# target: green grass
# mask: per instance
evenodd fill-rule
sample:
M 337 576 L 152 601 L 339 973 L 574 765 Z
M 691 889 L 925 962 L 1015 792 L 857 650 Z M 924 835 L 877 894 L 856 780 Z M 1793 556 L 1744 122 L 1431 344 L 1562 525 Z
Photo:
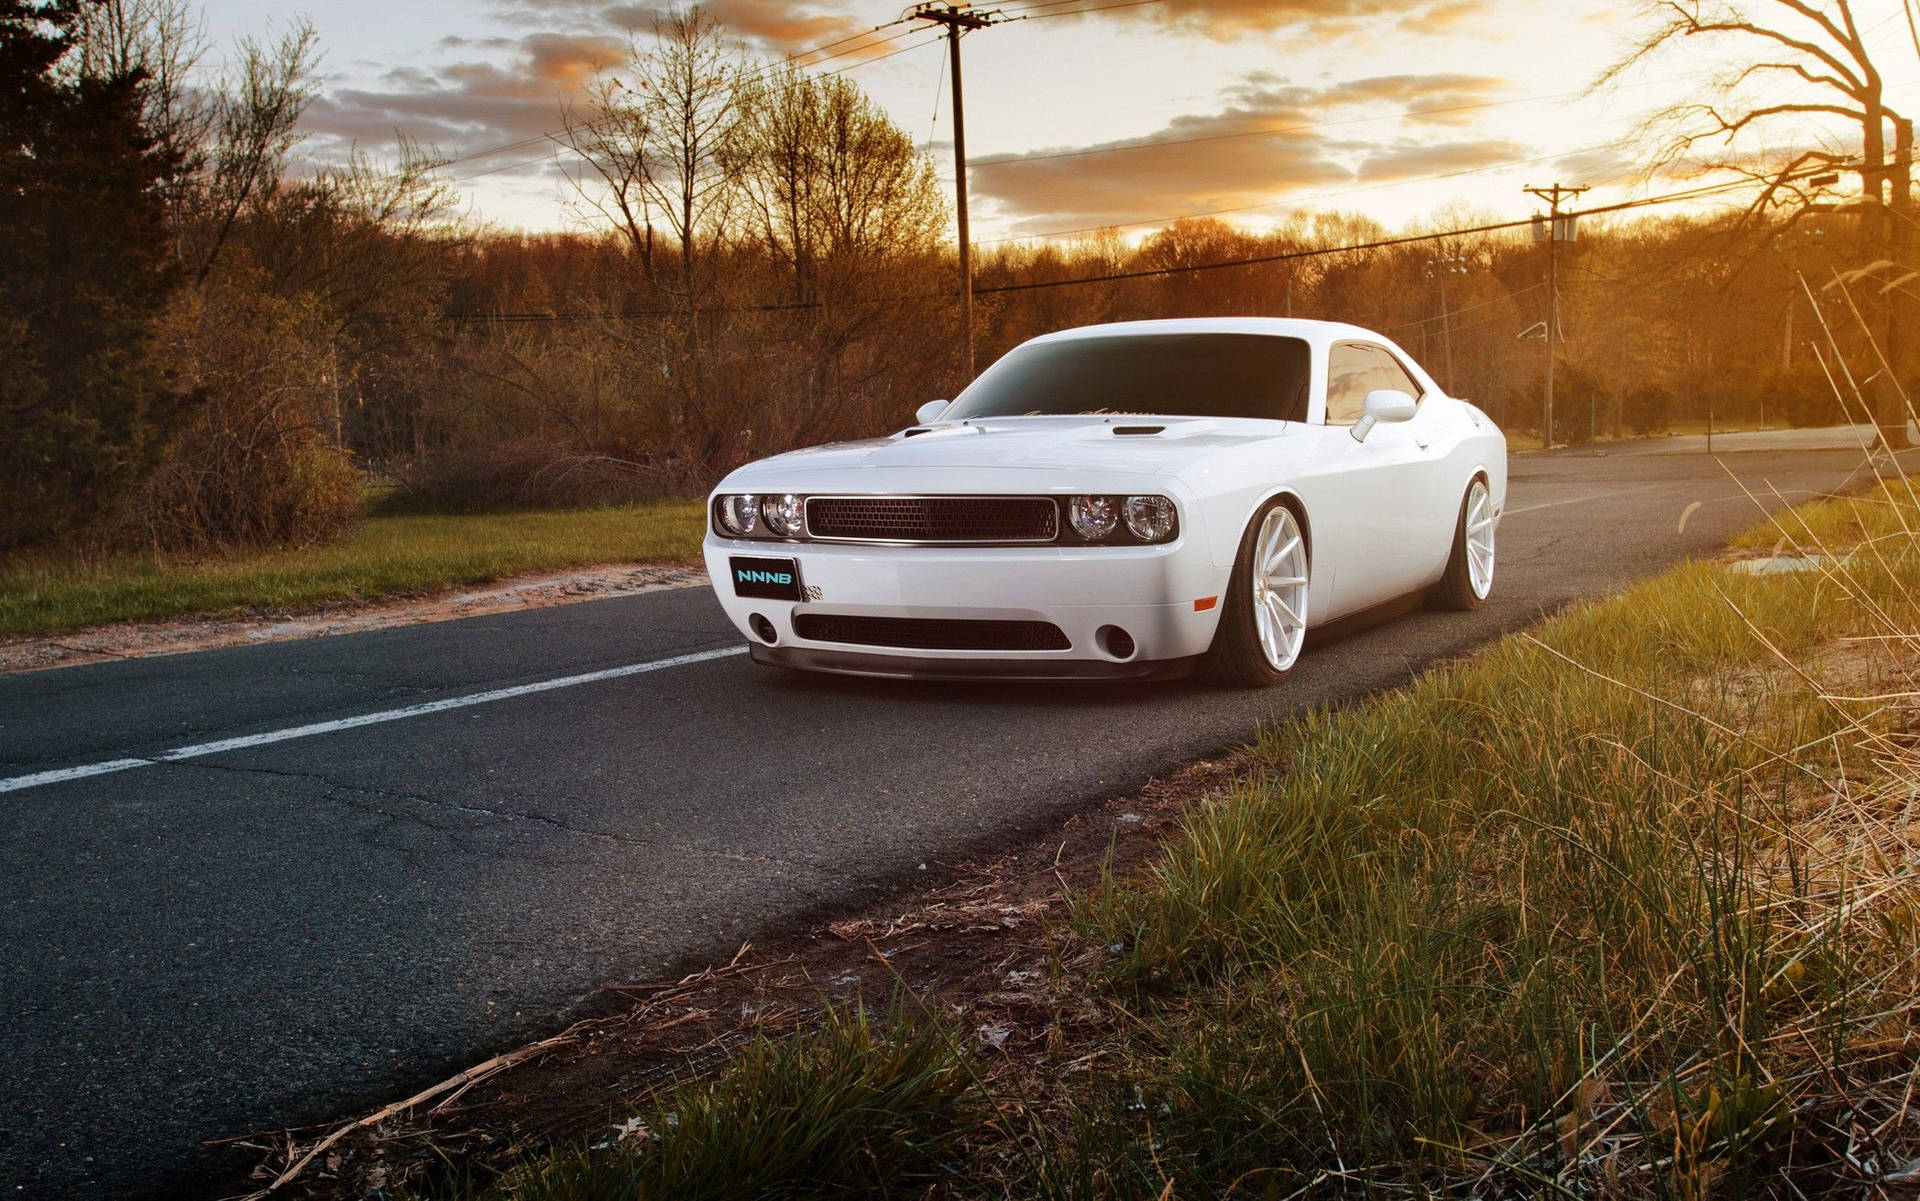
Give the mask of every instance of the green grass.
M 755 1041 L 713 1082 L 683 1088 L 660 1105 L 636 1114 L 626 1137 L 568 1149 L 509 1171 L 478 1189 L 490 1201 L 732 1201 L 736 1199 L 919 1196 L 945 1173 L 944 1168 L 980 1123 L 961 1042 L 939 1026 L 912 1023 L 898 1007 L 876 1024 L 863 1011 L 827 1011 L 819 1026 L 799 1038 Z
M 1897 1166 L 1920 1155 L 1920 1131 L 1900 1117 L 1920 1053 L 1914 947 L 1920 944 L 1920 846 L 1912 797 L 1920 792 L 1920 691 L 1910 672 L 1920 639 L 1920 540 L 1889 536 L 1920 516 L 1886 496 L 1809 506 L 1742 539 L 1770 546 L 1785 527 L 1836 564 L 1821 572 L 1760 576 L 1699 562 L 1565 614 L 1358 707 L 1318 712 L 1262 732 L 1248 776 L 1228 799 L 1191 814 L 1150 870 L 1077 896 L 1072 927 L 1052 934 L 1091 953 L 1095 968 L 1061 972 L 1046 1061 L 1004 1060 L 951 1104 L 992 1116 L 918 1164 L 923 1195 L 1061 1197 L 1424 1195 L 1677 1197 L 1859 1194 L 1862 1184 L 1842 1153 Z M 749 1161 L 747 1148 L 810 1141 L 812 1093 L 764 1065 L 813 1054 L 808 1039 L 756 1046 L 737 1075 L 660 1100 L 649 1113 L 704 1114 L 724 1095 L 728 1121 L 682 1120 L 700 1144 L 540 1156 L 517 1167 L 495 1195 L 531 1199 L 646 1197 L 693 1178 L 679 1164 Z M 899 1105 L 832 1107 L 832 1145 L 892 1138 Z M 726 1179 L 743 1196 L 791 1196 L 820 1176 L 786 1168 Z M 830 1072 L 887 1076 L 890 1052 L 836 1037 L 821 1036 L 852 1058 Z
M 693 560 L 698 556 L 704 521 L 700 502 L 664 502 L 572 511 L 462 516 L 383 516 L 369 518 L 349 536 L 329 545 L 185 560 L 129 555 L 82 563 L 26 561 L 0 568 L 0 635 L 46 634 L 110 622 L 261 610 L 282 612 L 320 605 L 480 584 L 512 575 L 595 564 Z
M 1737 534 L 1730 544 L 1736 549 L 1769 550 L 1778 547 L 1783 554 L 1816 552 L 1823 546 L 1860 546 L 1870 554 L 1875 547 L 1911 545 L 1920 534 L 1920 522 L 1915 515 L 1916 499 L 1920 499 L 1920 483 L 1897 479 L 1881 479 L 1875 487 L 1858 496 L 1839 497 L 1785 509 L 1772 518 Z
M 1852 1110 L 1898 1110 L 1873 1084 L 1914 1070 L 1916 1045 L 1882 1037 L 1878 1011 L 1912 1012 L 1911 952 L 1916 926 L 1912 825 L 1901 814 L 1920 772 L 1898 708 L 1920 695 L 1895 685 L 1896 703 L 1841 700 L 1870 665 L 1901 680 L 1919 622 L 1920 556 L 1911 538 L 1831 573 L 1757 577 L 1698 563 L 1571 613 L 1359 708 L 1290 722 L 1260 738 L 1257 774 L 1228 802 L 1191 819 L 1147 879 L 1113 882 L 1081 903 L 1087 939 L 1119 947 L 1104 983 L 1138 1032 L 1112 1050 L 1157 1121 L 1083 1093 L 1069 1101 L 1077 1122 L 1055 1152 L 1060 1181 L 1107 1180 L 1104 1189 L 1056 1188 L 1058 1195 L 1154 1194 L 1171 1178 L 1185 1191 L 1285 1192 L 1312 1184 L 1469 1191 L 1481 1176 L 1526 1193 L 1743 1194 L 1792 1165 L 1814 1191 L 1843 1181 L 1828 1132 Z M 1822 508 L 1810 520 L 1852 540 L 1897 523 L 1884 503 L 1864 532 Z M 1812 688 L 1761 640 L 1815 675 L 1836 672 L 1833 688 Z

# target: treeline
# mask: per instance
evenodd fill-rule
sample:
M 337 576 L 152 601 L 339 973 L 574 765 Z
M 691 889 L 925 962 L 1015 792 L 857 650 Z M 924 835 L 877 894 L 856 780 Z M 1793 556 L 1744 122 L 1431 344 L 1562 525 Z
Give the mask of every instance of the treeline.
M 164 550 L 312 541 L 344 528 L 367 503 L 442 509 L 564 505 L 701 490 L 735 463 L 789 447 L 897 429 L 917 403 L 964 387 L 949 206 L 928 155 L 848 79 L 746 60 L 698 9 L 671 14 L 574 107 L 560 114 L 578 233 L 507 235 L 455 219 L 447 164 L 416 147 L 306 175 L 290 171 L 317 46 L 304 26 L 272 45 L 241 44 L 215 84 L 190 86 L 204 49 L 184 0 L 94 0 L 69 9 L 0 0 L 0 409 L 0 547 L 145 545 Z M 979 247 L 975 316 L 980 366 L 1028 336 L 1074 324 L 1155 317 L 1244 314 L 1334 318 L 1381 330 L 1514 431 L 1537 431 L 1541 420 L 1546 251 L 1519 231 L 1453 236 L 1384 249 L 1302 254 L 1381 240 L 1391 232 L 1362 217 L 1320 214 L 1255 234 L 1213 219 L 1181 220 L 1139 239 L 1116 232 Z M 1804 347 L 1812 317 L 1792 272 L 1822 280 L 1863 253 L 1844 216 L 1784 236 L 1735 215 L 1591 220 L 1563 254 L 1555 441 L 1660 429 L 1680 419 L 1831 421 L 1842 415 Z M 1452 213 L 1439 229 L 1495 224 L 1486 214 Z M 1148 270 L 1149 278 L 1071 282 Z

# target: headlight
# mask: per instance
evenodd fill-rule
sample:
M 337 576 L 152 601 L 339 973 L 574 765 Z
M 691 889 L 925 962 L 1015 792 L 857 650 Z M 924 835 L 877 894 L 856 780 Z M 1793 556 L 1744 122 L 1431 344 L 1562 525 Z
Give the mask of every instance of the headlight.
M 1171 541 L 1178 533 L 1177 509 L 1168 497 L 1157 495 L 1081 495 L 1067 498 L 1068 524 L 1074 536 L 1081 541 L 1114 545 L 1156 544 Z
M 723 533 L 741 537 L 751 536 L 758 527 L 760 518 L 760 497 L 751 494 L 722 496 L 716 508 L 718 521 Z
M 1073 496 L 1069 502 L 1069 523 L 1079 536 L 1088 541 L 1100 541 L 1110 536 L 1117 527 L 1120 510 L 1115 498 L 1107 496 Z
M 804 514 L 802 498 L 794 493 L 767 497 L 762 501 L 761 510 L 771 531 L 781 537 L 795 537 L 801 534 L 804 528 Z
M 1143 542 L 1153 543 L 1169 540 L 1175 528 L 1175 511 L 1171 500 L 1161 496 L 1128 496 L 1125 506 L 1125 521 L 1130 532 Z

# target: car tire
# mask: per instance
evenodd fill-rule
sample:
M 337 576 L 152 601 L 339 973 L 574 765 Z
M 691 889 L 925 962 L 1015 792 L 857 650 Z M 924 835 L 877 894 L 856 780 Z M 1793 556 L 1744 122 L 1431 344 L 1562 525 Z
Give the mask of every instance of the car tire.
M 1491 591 L 1495 561 L 1495 523 L 1489 490 L 1484 477 L 1475 475 L 1462 498 L 1446 570 L 1441 579 L 1428 593 L 1430 607 L 1455 611 L 1469 611 L 1479 608 Z
M 1203 664 L 1204 673 L 1214 681 L 1238 687 L 1266 687 L 1278 683 L 1297 661 L 1305 633 L 1307 583 L 1311 558 L 1303 514 L 1286 498 L 1274 498 L 1261 507 L 1244 531 L 1222 605 L 1218 628 Z M 1274 589 L 1256 589 L 1255 578 L 1264 551 L 1284 550 L 1289 538 L 1297 547 L 1297 554 L 1280 555 L 1284 570 L 1297 574 L 1274 577 L 1272 561 L 1266 578 L 1286 580 L 1296 612 L 1282 599 L 1281 608 L 1299 621 L 1299 627 L 1286 635 L 1278 663 L 1273 653 L 1274 623 L 1270 620 L 1263 635 L 1261 598 Z M 1263 537 L 1271 541 L 1278 528 L 1280 543 L 1262 548 Z

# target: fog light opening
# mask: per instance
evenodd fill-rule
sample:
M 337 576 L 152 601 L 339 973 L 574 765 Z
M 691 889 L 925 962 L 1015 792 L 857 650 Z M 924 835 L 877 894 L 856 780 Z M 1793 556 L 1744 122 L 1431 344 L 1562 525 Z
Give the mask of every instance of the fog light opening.
M 1100 627 L 1096 636 L 1100 648 L 1113 659 L 1124 661 L 1132 659 L 1137 649 L 1134 639 L 1127 631 L 1116 626 L 1109 625 Z
M 749 625 L 754 635 L 770 646 L 777 642 L 777 632 L 772 622 L 765 616 L 755 612 L 749 619 Z

